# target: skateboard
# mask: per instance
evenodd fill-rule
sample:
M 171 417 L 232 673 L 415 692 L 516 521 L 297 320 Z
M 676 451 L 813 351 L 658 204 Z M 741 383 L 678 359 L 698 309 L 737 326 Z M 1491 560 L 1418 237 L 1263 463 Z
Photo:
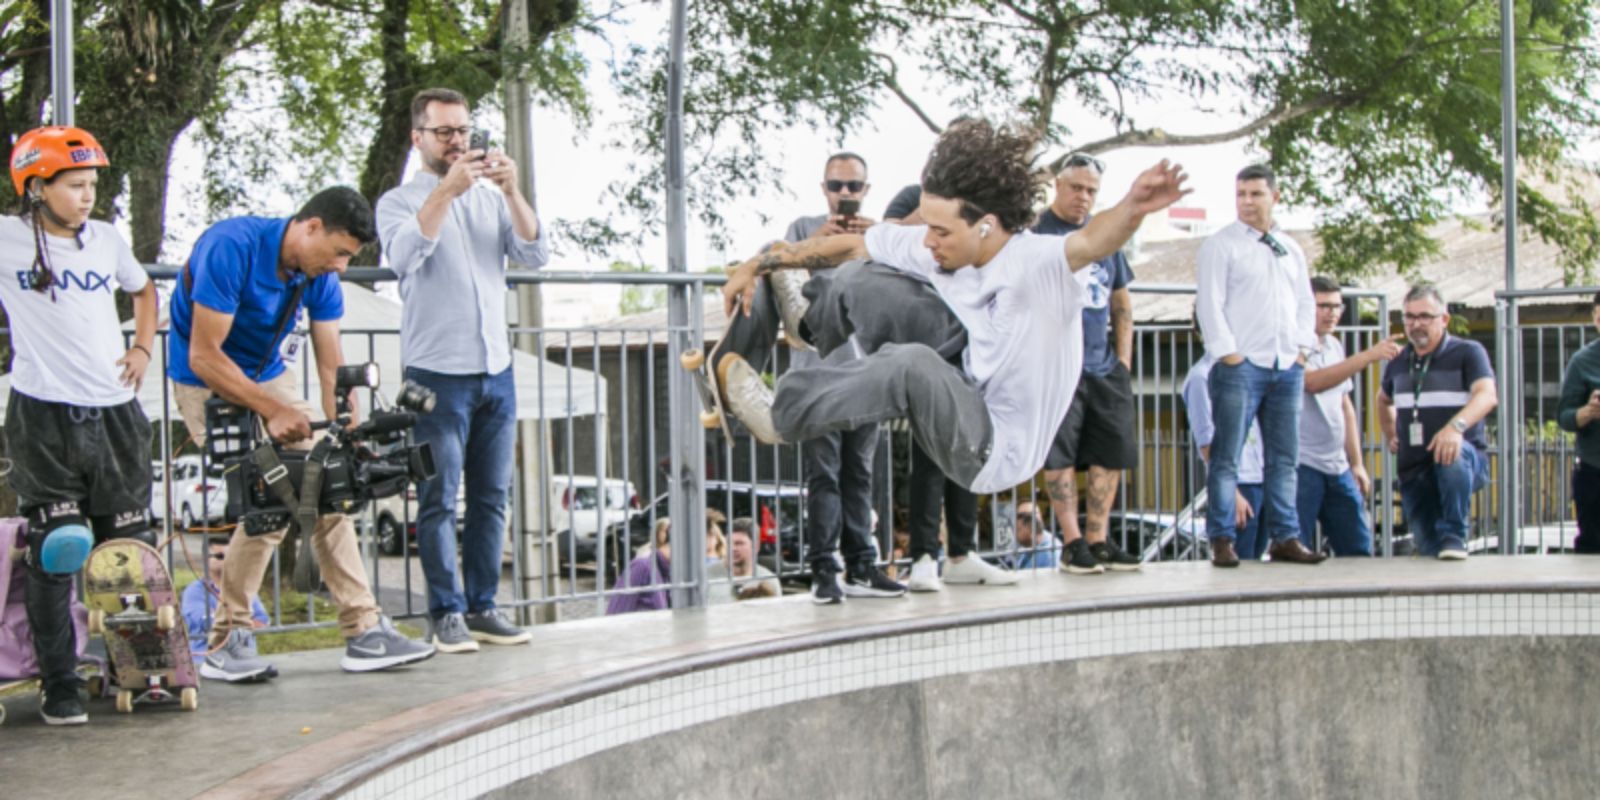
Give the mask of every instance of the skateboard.
M 90 632 L 103 634 L 118 688 L 115 706 L 120 713 L 131 713 L 136 704 L 171 703 L 175 697 L 184 710 L 194 711 L 198 705 L 198 679 L 171 577 L 158 551 L 143 542 L 117 538 L 93 549 L 83 573 Z
M 715 365 L 702 348 L 692 348 L 680 354 L 680 366 L 691 374 L 702 401 L 703 410 L 698 418 L 705 429 L 720 429 L 724 437 L 731 441 L 732 435 L 717 381 Z M 720 336 L 709 351 L 711 355 L 718 355 L 722 342 Z

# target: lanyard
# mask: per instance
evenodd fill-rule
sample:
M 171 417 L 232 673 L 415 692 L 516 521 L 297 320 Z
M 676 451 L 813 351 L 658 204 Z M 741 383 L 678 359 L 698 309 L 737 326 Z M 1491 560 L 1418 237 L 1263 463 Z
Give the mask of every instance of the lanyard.
M 1420 396 L 1423 391 L 1423 385 L 1433 357 L 1444 347 L 1445 343 L 1442 339 L 1438 347 L 1431 353 L 1421 359 L 1420 368 L 1415 350 L 1412 351 L 1410 361 L 1410 370 L 1413 383 L 1413 419 L 1419 418 L 1420 410 Z

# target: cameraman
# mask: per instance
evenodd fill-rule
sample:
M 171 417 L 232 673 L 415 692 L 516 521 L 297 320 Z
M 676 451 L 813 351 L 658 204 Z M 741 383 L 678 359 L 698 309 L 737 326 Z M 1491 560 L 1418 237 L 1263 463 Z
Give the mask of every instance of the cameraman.
M 417 441 L 431 444 L 438 474 L 418 487 L 417 541 L 428 587 L 432 642 L 443 652 L 474 653 L 482 642 L 505 645 L 528 643 L 532 634 L 515 626 L 496 607 L 515 441 L 516 395 L 505 313 L 507 258 L 532 268 L 542 267 L 550 257 L 535 212 L 518 187 L 517 165 L 501 151 L 488 149 L 486 134 L 474 131 L 466 97 L 448 88 L 419 91 L 411 103 L 412 142 L 422 166 L 408 182 L 384 194 L 378 201 L 378 221 L 385 259 L 398 277 L 402 301 L 401 348 L 406 378 L 435 392 L 435 410 L 419 419 L 415 432 Z M 464 473 L 466 509 L 460 541 L 461 581 L 457 577 L 455 501 Z
M 169 376 L 174 382 L 175 401 L 193 438 L 203 447 L 206 435 L 206 402 L 215 394 L 260 416 L 271 440 L 309 450 L 312 440 L 309 403 L 302 399 L 295 371 L 285 364 L 284 351 L 292 359 L 301 349 L 294 325 L 302 307 L 309 313 L 311 341 L 321 379 L 321 402 L 327 418 L 335 419 L 335 372 L 343 362 L 338 329 L 344 306 L 339 277 L 356 251 L 375 238 L 372 210 L 364 198 L 353 189 L 337 187 L 318 193 L 291 219 L 240 217 L 213 224 L 197 241 L 170 300 Z M 339 626 L 348 643 L 341 667 L 353 673 L 384 669 L 429 658 L 434 648 L 403 638 L 381 613 L 367 583 L 353 527 L 344 515 L 321 515 L 311 540 L 323 578 L 339 610 Z M 220 604 L 209 640 L 213 650 L 200 668 L 204 678 L 235 682 L 270 678 L 272 666 L 257 656 L 252 630 L 250 597 L 258 593 L 275 548 L 283 539 L 287 529 L 257 536 L 247 535 L 242 524 L 235 529 L 223 569 Z

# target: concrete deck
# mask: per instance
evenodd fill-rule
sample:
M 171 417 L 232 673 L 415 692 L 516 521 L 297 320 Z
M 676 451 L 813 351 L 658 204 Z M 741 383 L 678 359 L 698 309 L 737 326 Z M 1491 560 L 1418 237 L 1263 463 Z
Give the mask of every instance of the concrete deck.
M 1331 561 L 1319 566 L 1247 564 L 1236 570 L 1216 570 L 1202 563 L 1148 565 L 1142 573 L 1071 577 L 1045 572 L 1027 575 L 1017 587 L 949 587 L 944 593 L 816 607 L 800 596 L 697 611 L 648 613 L 537 627 L 531 647 L 487 648 L 477 655 L 441 656 L 407 670 L 352 676 L 338 670 L 339 652 L 323 651 L 276 658 L 282 677 L 265 685 L 205 684 L 198 713 L 157 707 L 119 716 L 108 701 L 93 701 L 89 726 L 49 729 L 39 721 L 34 697 L 7 699 L 9 720 L 0 730 L 0 793 L 8 797 L 279 797 L 291 795 L 420 734 L 460 730 L 508 706 L 591 691 L 597 682 L 617 685 L 736 658 L 758 657 L 761 650 L 1034 615 L 1082 612 L 1099 608 L 1241 601 L 1286 597 L 1461 592 L 1600 591 L 1600 559 L 1569 557 L 1477 557 L 1458 564 L 1416 559 Z

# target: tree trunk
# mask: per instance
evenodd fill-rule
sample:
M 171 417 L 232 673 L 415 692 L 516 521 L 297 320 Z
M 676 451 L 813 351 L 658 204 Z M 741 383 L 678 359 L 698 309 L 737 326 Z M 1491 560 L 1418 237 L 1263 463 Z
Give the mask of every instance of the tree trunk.
M 160 260 L 165 234 L 165 216 L 168 187 L 168 172 L 177 133 L 164 133 L 164 144 L 156 163 L 135 165 L 129 169 L 129 202 L 133 252 L 139 263 L 152 264 Z

